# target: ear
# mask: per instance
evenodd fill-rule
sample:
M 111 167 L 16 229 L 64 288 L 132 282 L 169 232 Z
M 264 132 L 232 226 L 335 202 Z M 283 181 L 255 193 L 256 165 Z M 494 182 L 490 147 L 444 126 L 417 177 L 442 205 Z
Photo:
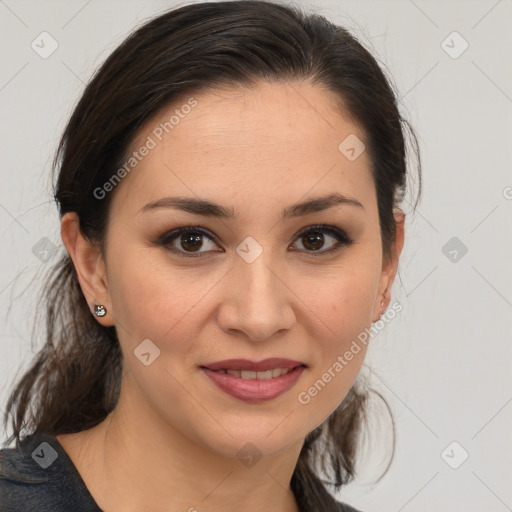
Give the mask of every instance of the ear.
M 398 267 L 399 259 L 404 244 L 405 224 L 405 215 L 403 211 L 398 208 L 394 210 L 394 214 L 396 229 L 395 240 L 391 248 L 389 258 L 384 258 L 383 263 L 378 292 L 374 306 L 374 315 L 372 321 L 377 322 L 380 318 L 382 314 L 388 307 L 391 299 L 391 288 L 395 278 Z
M 98 246 L 87 239 L 82 233 L 79 226 L 79 220 L 78 215 L 74 212 L 69 212 L 63 215 L 61 222 L 61 237 L 75 267 L 81 289 L 92 313 L 95 304 L 105 306 L 107 313 L 104 317 L 95 317 L 98 322 L 105 326 L 110 326 L 114 325 L 113 318 L 113 311 L 108 289 L 108 285 L 106 277 L 105 263 Z

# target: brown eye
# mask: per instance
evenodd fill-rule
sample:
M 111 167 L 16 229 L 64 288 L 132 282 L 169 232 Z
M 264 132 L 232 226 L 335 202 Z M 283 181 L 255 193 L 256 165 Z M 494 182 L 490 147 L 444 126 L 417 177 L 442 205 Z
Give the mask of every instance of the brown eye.
M 180 236 L 181 244 L 182 248 L 188 251 L 196 251 L 201 248 L 202 244 L 202 235 L 190 234 L 183 234 Z
M 314 253 L 316 252 L 320 255 L 334 252 L 342 247 L 351 245 L 353 242 L 345 232 L 333 226 L 312 226 L 298 234 L 298 243 L 299 241 L 304 248 L 297 248 L 304 252 Z
M 313 234 L 302 235 L 302 242 L 305 248 L 309 250 L 320 250 L 325 242 L 323 233 L 317 232 L 310 232 Z
M 212 252 L 210 251 L 220 252 L 218 246 L 215 242 L 216 238 L 215 236 L 198 227 L 187 227 L 177 229 L 162 235 L 157 242 L 160 245 L 166 246 L 171 251 L 183 256 L 201 256 L 206 252 Z

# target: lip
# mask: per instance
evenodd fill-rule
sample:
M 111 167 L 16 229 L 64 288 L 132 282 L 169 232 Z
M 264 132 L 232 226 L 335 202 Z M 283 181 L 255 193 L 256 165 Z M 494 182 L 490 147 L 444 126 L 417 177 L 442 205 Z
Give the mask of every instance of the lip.
M 250 379 L 246 379 L 225 373 L 220 373 L 204 366 L 200 367 L 201 371 L 207 375 L 216 386 L 230 396 L 246 402 L 259 403 L 273 399 L 283 394 L 294 386 L 306 367 L 299 363 L 300 366 L 292 367 L 295 369 L 284 375 L 266 380 Z M 264 363 L 268 366 L 264 361 L 257 363 L 245 362 L 252 364 L 251 368 L 259 364 L 260 366 Z M 248 369 L 248 371 L 264 371 L 267 367 L 262 370 L 254 370 Z M 219 369 L 225 369 L 220 366 Z M 241 369 L 239 368 L 230 368 L 233 369 Z M 270 359 L 268 361 L 274 361 Z
M 265 371 L 274 368 L 294 368 L 300 366 L 307 366 L 300 362 L 281 358 L 270 358 L 257 362 L 244 359 L 231 359 L 203 365 L 200 367 L 212 370 L 225 370 L 230 369 L 234 370 L 257 371 Z

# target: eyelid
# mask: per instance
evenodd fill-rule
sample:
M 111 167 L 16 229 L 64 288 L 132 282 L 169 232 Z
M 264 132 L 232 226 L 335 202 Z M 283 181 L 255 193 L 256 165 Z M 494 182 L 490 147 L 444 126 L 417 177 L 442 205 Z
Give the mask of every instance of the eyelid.
M 342 229 L 332 225 L 318 224 L 307 226 L 299 231 L 295 236 L 295 239 L 311 231 L 315 231 L 324 232 L 333 236 L 337 238 L 342 238 L 348 243 L 352 243 L 353 241 L 346 232 L 346 231 Z

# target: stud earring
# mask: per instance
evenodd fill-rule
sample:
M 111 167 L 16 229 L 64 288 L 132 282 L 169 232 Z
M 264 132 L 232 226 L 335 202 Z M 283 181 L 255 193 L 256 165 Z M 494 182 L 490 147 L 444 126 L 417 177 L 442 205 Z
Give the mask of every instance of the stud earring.
M 96 305 L 95 303 L 94 308 L 94 314 L 98 317 L 102 317 L 106 315 L 106 310 L 105 306 L 101 305 Z

